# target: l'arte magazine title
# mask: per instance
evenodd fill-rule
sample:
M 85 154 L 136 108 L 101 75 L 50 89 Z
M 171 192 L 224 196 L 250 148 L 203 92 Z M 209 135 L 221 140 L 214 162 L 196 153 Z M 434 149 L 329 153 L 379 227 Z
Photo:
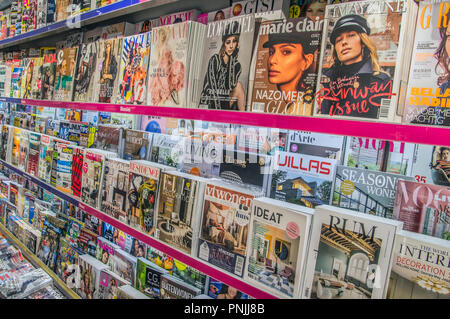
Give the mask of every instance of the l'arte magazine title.
M 417 19 L 413 53 L 404 112 L 403 118 L 403 122 L 408 123 L 434 125 L 450 126 L 450 70 L 448 60 L 450 49 L 447 45 L 448 29 L 450 17 L 450 4 L 444 1 L 436 2 L 421 2 Z
M 252 97 L 252 111 L 281 114 L 302 115 L 311 115 L 316 83 L 320 40 L 323 26 L 323 19 L 314 21 L 308 18 L 291 19 L 263 22 L 259 30 L 259 34 L 256 61 L 255 74 Z
M 403 45 L 405 41 L 405 26 L 411 16 L 407 8 L 407 1 L 389 1 L 359 1 L 326 6 L 325 21 L 321 51 L 318 85 L 315 100 L 315 114 L 331 117 L 345 117 L 395 120 L 401 71 L 401 62 L 407 52 Z

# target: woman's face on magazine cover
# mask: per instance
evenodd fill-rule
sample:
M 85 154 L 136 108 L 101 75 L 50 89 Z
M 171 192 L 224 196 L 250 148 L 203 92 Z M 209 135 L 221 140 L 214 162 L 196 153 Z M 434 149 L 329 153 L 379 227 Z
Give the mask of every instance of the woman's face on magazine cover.
M 360 38 L 359 34 L 355 31 L 344 31 L 336 38 L 335 47 L 337 55 L 339 61 L 345 65 L 350 65 L 362 61 L 363 53 L 362 48 L 363 50 L 363 45 Z
M 288 43 L 274 44 L 269 50 L 268 67 L 268 78 L 270 83 L 275 84 L 281 84 L 288 83 L 293 81 L 298 82 L 305 70 L 311 65 L 313 56 L 311 54 L 303 55 L 303 48 L 301 44 Z
M 231 36 L 227 38 L 224 43 L 225 49 L 225 53 L 229 56 L 231 56 L 239 44 L 237 39 L 236 36 Z
M 316 1 L 316 2 L 311 3 L 306 10 L 306 16 L 314 21 L 316 21 L 316 18 L 323 19 L 325 12 L 325 7 L 327 3 L 327 2 L 323 1 L 325 2 Z
M 445 161 L 450 161 L 450 150 L 448 149 L 444 149 L 441 154 L 441 159 Z

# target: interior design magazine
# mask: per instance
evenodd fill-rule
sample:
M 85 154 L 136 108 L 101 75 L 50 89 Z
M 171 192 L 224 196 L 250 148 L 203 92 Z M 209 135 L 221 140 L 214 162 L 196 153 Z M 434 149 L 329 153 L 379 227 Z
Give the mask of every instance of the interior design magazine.
M 450 240 L 450 222 L 448 213 L 450 205 L 450 188 L 448 187 L 421 183 L 410 181 L 399 180 L 398 183 L 394 209 L 393 218 L 404 222 L 404 230 L 428 235 L 444 239 Z
M 370 170 L 359 168 L 355 168 L 338 165 L 336 171 L 333 192 L 332 202 L 333 206 L 345 208 L 383 217 L 388 218 L 392 218 L 393 211 L 397 188 L 398 179 L 414 181 L 413 177 L 398 174 L 394 174 Z
M 318 58 L 319 48 L 323 25 L 323 21 L 314 21 L 307 18 L 268 21 L 262 22 L 259 31 L 255 70 L 253 78 L 253 86 L 251 104 L 251 111 L 280 114 L 301 115 L 312 115 L 317 78 Z
M 450 126 L 450 112 L 448 108 L 450 104 L 448 99 L 450 92 L 448 89 L 450 84 L 450 72 L 447 61 L 449 49 L 446 45 L 447 37 L 447 22 L 450 15 L 445 9 L 448 4 L 446 1 L 433 1 L 428 3 L 422 2 L 419 5 L 419 12 L 415 29 L 415 36 L 413 44 L 413 51 L 408 82 L 403 119 L 403 123 Z
M 222 182 L 210 182 L 206 185 L 203 206 L 200 233 L 198 244 L 198 258 L 238 276 L 243 278 L 246 262 L 246 250 L 248 242 L 248 229 L 251 216 L 251 207 L 253 199 L 260 196 L 261 194 L 244 189 Z
M 201 208 L 203 203 L 204 188 L 206 184 L 206 180 L 199 177 L 177 172 L 163 172 L 160 178 L 159 201 L 158 207 L 156 213 L 157 217 L 155 237 L 159 239 L 172 247 L 191 255 L 197 246 L 197 242 Z
M 400 104 L 401 83 L 407 79 L 408 65 L 403 61 L 408 61 L 411 54 L 410 44 L 414 35 L 411 31 L 417 14 L 417 5 L 412 1 L 401 1 L 378 0 L 374 1 L 355 1 L 330 5 L 326 6 L 316 95 L 314 115 L 334 118 L 357 119 L 367 119 L 385 121 L 401 121 L 396 105 Z
M 251 213 L 252 215 L 249 232 L 249 245 L 247 246 L 248 264 L 246 268 L 245 277 L 249 282 L 255 282 L 264 286 L 272 293 L 282 298 L 298 298 L 303 281 L 313 213 L 312 209 L 263 197 L 254 199 Z
M 326 205 L 322 205 L 315 209 L 308 256 L 305 281 L 302 297 L 316 299 L 385 299 L 391 265 L 396 233 L 403 227 L 401 222 Z
M 340 160 L 342 159 L 344 151 L 344 143 L 346 139 L 345 136 L 325 134 L 305 131 L 297 131 L 289 130 L 287 138 L 287 151 L 291 153 L 296 153 Z
M 392 299 L 450 299 L 450 279 L 448 275 L 449 257 L 449 246 L 447 241 L 426 235 L 405 231 L 401 231 L 396 237 L 395 243 L 393 264 L 390 276 L 387 298 Z

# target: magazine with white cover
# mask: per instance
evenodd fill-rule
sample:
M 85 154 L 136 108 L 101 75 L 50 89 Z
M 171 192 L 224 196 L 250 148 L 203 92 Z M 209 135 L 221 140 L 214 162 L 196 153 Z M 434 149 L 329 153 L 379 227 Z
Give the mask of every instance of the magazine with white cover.
M 55 184 L 56 188 L 60 190 L 68 193 L 72 192 L 71 188 L 72 172 L 72 159 L 74 147 L 63 143 L 56 143 L 56 147 L 55 147 L 53 156 L 56 157 L 56 177 Z M 54 160 L 51 166 L 55 166 Z
M 262 197 L 253 200 L 251 223 L 249 229 L 249 243 L 247 247 L 248 263 L 245 273 L 245 280 L 262 286 L 281 298 L 296 298 L 300 294 L 306 262 L 310 231 L 314 210 L 309 208 L 282 202 L 268 198 Z
M 447 241 L 426 235 L 405 231 L 401 231 L 396 236 L 392 269 L 390 277 L 387 295 L 387 299 L 450 299 L 450 279 L 448 275 L 450 248 Z
M 118 76 L 118 89 L 116 92 L 115 103 L 122 104 L 145 104 L 147 95 L 147 73 L 149 65 L 150 53 L 151 32 L 150 32 L 130 36 L 122 39 L 122 46 L 120 58 L 120 66 Z
M 194 255 L 197 245 L 199 226 L 203 201 L 204 190 L 207 180 L 200 177 L 190 175 L 178 172 L 163 172 L 160 177 L 159 202 L 156 212 L 156 226 L 155 237 L 172 247 L 180 250 L 190 255 Z
M 276 152 L 274 159 L 274 170 L 272 174 L 272 181 L 269 197 L 283 201 L 293 203 L 312 208 L 319 205 L 325 204 L 329 204 L 332 198 L 332 187 L 335 175 L 336 167 L 338 164 L 338 160 L 331 158 L 326 158 L 296 153 L 282 152 Z
M 192 299 L 198 295 L 202 292 L 198 287 L 192 286 L 173 276 L 169 274 L 165 274 L 161 276 L 161 299 Z
M 255 32 L 255 16 L 251 14 L 234 18 L 212 22 L 207 24 L 203 56 L 204 61 L 198 84 L 200 97 L 198 104 L 199 108 L 234 110 L 246 111 L 246 107 L 248 90 L 248 80 L 253 49 Z
M 402 226 L 401 222 L 326 205 L 321 205 L 315 209 L 307 263 L 305 282 L 301 298 L 324 299 L 385 299 L 393 253 L 395 236 Z
M 322 39 L 321 51 L 314 111 L 314 116 L 349 119 L 391 121 L 400 121 L 397 105 L 401 99 L 400 95 L 406 80 L 405 69 L 409 67 L 402 62 L 409 61 L 411 50 L 410 45 L 414 33 L 410 31 L 417 14 L 417 5 L 412 1 L 405 1 L 378 0 L 374 1 L 354 1 L 343 3 L 326 5 L 325 22 Z
M 414 41 L 411 45 L 413 49 L 405 102 L 404 101 L 403 123 L 445 126 L 450 126 L 450 111 L 448 107 L 450 104 L 449 96 L 450 72 L 446 61 L 449 53 L 449 49 L 446 44 L 448 32 L 447 22 L 450 15 L 446 9 L 448 6 L 448 1 L 421 1 L 419 5 L 419 11 L 415 28 L 415 36 Z
M 344 151 L 344 143 L 346 138 L 345 136 L 325 134 L 305 131 L 288 131 L 288 141 L 287 152 L 296 153 L 340 160 L 342 159 Z
M 338 165 L 336 171 L 336 175 L 334 183 L 332 205 L 338 207 L 346 208 L 364 213 L 370 214 L 387 218 L 392 218 L 393 211 L 397 188 L 398 179 L 414 181 L 413 177 L 398 174 L 394 174 L 358 168 L 349 167 Z
M 411 174 L 417 182 L 432 184 L 443 186 L 450 187 L 450 148 L 445 146 L 437 146 L 421 144 L 417 144 L 415 150 Z
M 202 217 L 199 240 L 198 241 L 198 258 L 238 276 L 243 277 L 247 259 L 246 252 L 248 241 L 248 231 L 251 215 L 251 208 L 252 202 L 255 197 L 260 197 L 262 194 L 219 181 L 212 181 L 206 184 L 202 213 Z
M 147 105 L 158 106 L 166 106 L 181 107 L 186 106 L 187 91 L 188 87 L 189 66 L 191 59 L 189 55 L 189 48 L 192 44 L 194 33 L 194 22 L 190 21 L 175 24 L 157 27 L 152 30 L 150 61 L 148 73 Z
M 415 144 L 395 141 L 386 141 L 374 139 L 357 137 L 347 137 L 346 140 L 345 153 L 343 161 L 343 165 L 351 167 L 361 168 L 405 175 L 410 176 L 412 175 L 411 171 L 413 166 L 414 153 L 416 146 Z
M 100 282 L 100 275 L 101 271 L 109 268 L 109 267 L 93 257 L 93 256 L 86 254 L 79 256 L 79 273 L 80 275 L 77 279 L 77 287 L 81 287 L 75 291 L 84 299 L 94 299 L 94 295 L 95 297 L 99 288 Z

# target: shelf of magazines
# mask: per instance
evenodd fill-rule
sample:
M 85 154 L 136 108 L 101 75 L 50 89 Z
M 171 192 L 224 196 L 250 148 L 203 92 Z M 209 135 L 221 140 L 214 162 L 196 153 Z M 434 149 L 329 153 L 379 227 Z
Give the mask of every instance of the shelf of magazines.
M 26 173 L 5 161 L 0 160 L 1 164 L 18 174 L 30 180 L 46 190 L 54 194 L 62 199 L 71 203 L 87 213 L 96 217 L 131 236 L 164 253 L 180 261 L 185 264 L 190 266 L 209 276 L 237 289 L 250 296 L 257 299 L 275 299 L 277 297 L 270 294 L 259 288 L 244 282 L 239 278 L 229 274 L 225 273 L 221 270 L 211 265 L 208 265 L 169 246 L 156 239 L 152 238 L 145 234 L 92 207 L 57 189 Z
M 298 116 L 261 113 L 254 113 L 235 111 L 157 106 L 129 105 L 102 103 L 90 103 L 25 99 L 0 97 L 0 102 L 5 102 L 36 106 L 77 109 L 81 110 L 156 116 L 185 119 L 194 120 L 209 121 L 232 124 L 245 125 L 322 133 L 345 136 L 350 136 L 403 142 L 419 144 L 450 146 L 450 129 L 445 127 L 379 122 L 323 118 L 310 116 Z
M 10 37 L 0 41 L 0 49 L 10 47 L 22 43 L 34 40 L 54 34 L 61 33 L 70 29 L 78 29 L 86 25 L 94 24 L 107 19 L 128 14 L 146 9 L 163 5 L 178 1 L 176 0 L 122 0 L 103 7 L 88 11 L 78 15 L 72 16 L 65 20 L 59 21 L 41 28 L 37 29 L 12 37 Z
M 64 296 L 70 299 L 82 299 L 71 289 L 50 269 L 35 255 L 17 238 L 0 222 L 0 231 L 7 239 L 13 243 L 13 245 L 21 251 L 26 260 L 28 260 L 34 267 L 43 269 L 53 280 L 53 283 L 59 290 Z

